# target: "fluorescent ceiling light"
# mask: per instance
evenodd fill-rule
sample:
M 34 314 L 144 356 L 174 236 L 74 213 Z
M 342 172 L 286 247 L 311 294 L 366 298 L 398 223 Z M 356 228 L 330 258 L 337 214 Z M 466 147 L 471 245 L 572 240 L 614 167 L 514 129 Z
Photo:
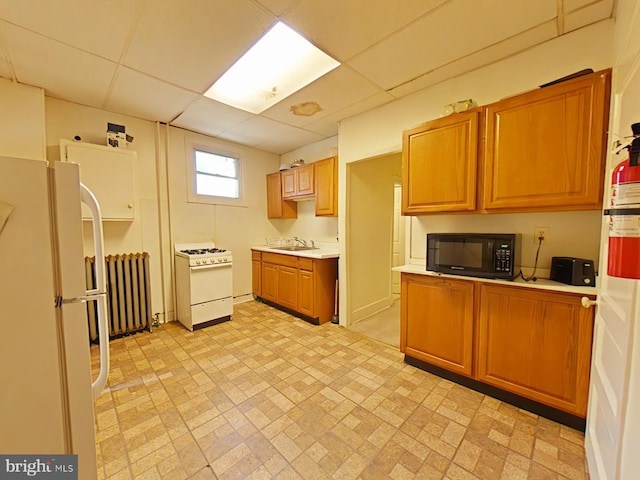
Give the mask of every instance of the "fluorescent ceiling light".
M 282 22 L 278 22 L 243 56 L 226 72 L 222 75 L 204 95 L 215 100 L 252 113 L 258 114 L 314 81 L 318 78 L 339 66 L 339 62 L 327 55 Z

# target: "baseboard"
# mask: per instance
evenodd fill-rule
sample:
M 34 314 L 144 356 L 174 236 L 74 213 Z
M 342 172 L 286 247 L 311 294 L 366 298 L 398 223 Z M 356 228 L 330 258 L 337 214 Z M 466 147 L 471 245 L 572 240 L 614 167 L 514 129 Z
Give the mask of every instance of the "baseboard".
M 372 303 L 351 312 L 349 316 L 349 323 L 351 324 L 375 314 L 380 312 L 390 307 L 393 303 L 393 295 L 383 299 Z
M 233 303 L 236 304 L 248 302 L 254 300 L 254 296 L 251 294 L 244 294 L 246 295 L 242 295 L 235 297 L 234 296 Z

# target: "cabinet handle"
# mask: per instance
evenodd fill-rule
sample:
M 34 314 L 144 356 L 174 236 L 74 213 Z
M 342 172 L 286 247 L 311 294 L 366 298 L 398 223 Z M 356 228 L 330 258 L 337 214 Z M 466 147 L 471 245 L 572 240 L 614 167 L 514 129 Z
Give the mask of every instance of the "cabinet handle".
M 134 205 L 130 203 L 130 204 L 127 205 L 129 209 L 133 209 Z
M 593 306 L 597 305 L 598 302 L 596 300 L 592 300 L 585 296 L 584 295 L 581 299 L 581 305 L 585 308 L 589 308 Z

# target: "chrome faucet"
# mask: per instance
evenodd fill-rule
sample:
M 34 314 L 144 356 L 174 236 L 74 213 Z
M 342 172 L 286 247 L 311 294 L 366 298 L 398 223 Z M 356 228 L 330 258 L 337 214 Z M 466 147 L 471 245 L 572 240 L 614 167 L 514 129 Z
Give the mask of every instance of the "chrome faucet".
M 307 246 L 307 242 L 303 239 L 299 239 L 299 238 L 294 236 L 293 239 L 295 241 L 299 243 L 303 246 Z

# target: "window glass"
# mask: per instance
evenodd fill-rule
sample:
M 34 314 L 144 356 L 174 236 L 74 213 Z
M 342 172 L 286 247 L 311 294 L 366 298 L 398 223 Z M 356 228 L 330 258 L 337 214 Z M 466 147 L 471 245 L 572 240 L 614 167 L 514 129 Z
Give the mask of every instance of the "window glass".
M 196 195 L 202 195 L 239 199 L 240 195 L 239 159 L 206 151 L 194 149 L 195 163 L 195 173 Z

